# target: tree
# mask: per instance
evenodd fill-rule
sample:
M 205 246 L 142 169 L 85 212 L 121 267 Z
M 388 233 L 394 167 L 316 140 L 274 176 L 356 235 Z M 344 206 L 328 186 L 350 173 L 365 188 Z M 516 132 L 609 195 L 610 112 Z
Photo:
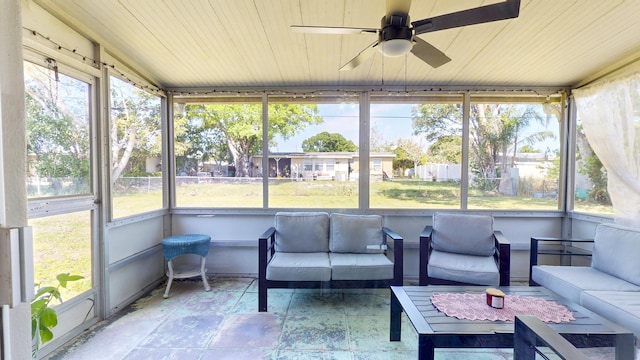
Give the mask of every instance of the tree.
M 223 138 L 228 151 L 236 168 L 236 177 L 249 176 L 249 159 L 253 155 L 262 151 L 262 104 L 187 104 L 185 108 L 185 117 L 189 121 L 180 123 L 187 128 L 178 131 L 186 131 L 185 139 L 195 135 L 188 125 L 190 121 L 202 123 L 201 127 L 213 132 L 204 134 L 205 138 L 218 137 L 218 140 Z M 275 145 L 274 139 L 277 134 L 286 139 L 295 134 L 309 124 L 318 124 L 322 122 L 322 118 L 318 116 L 317 105 L 287 104 L 271 104 L 268 111 L 269 123 L 268 136 L 267 140 L 270 146 Z M 210 148 L 203 152 L 203 156 L 213 156 L 214 153 L 221 154 L 220 141 L 214 141 L 214 148 Z M 188 153 L 193 150 L 184 150 Z
M 398 154 L 404 157 L 406 153 L 406 158 L 401 158 L 397 160 L 401 161 L 405 160 L 410 160 L 413 164 L 414 169 L 426 160 L 426 154 L 422 145 L 418 143 L 411 139 L 397 139 L 397 149 L 403 150 L 396 154 Z
M 510 104 L 480 104 L 476 103 L 471 105 L 470 112 L 470 169 L 477 174 L 475 185 L 489 191 L 498 187 L 498 179 L 501 175 L 508 176 L 507 168 L 514 165 L 516 150 L 519 144 L 526 143 L 530 145 L 536 142 L 554 136 L 551 131 L 542 131 L 524 136 L 523 132 L 533 120 L 544 123 L 544 119 L 530 106 L 526 106 Z M 421 104 L 412 110 L 414 133 L 422 135 L 429 141 L 436 141 L 440 138 L 453 135 L 462 136 L 462 110 L 459 104 Z
M 302 149 L 306 152 L 354 152 L 358 150 L 358 148 L 351 140 L 347 140 L 344 136 L 338 133 L 330 133 L 325 131 L 311 137 L 302 142 Z
M 448 135 L 438 138 L 428 149 L 427 154 L 432 163 L 459 164 L 462 159 L 462 137 L 457 135 Z
M 157 157 L 161 156 L 162 134 L 160 118 L 160 101 L 158 97 L 116 78 L 111 77 L 111 113 L 110 126 L 111 148 L 111 180 L 113 184 L 127 169 L 129 173 L 136 175 L 146 172 L 146 159 L 150 157 Z
M 576 144 L 577 150 L 576 159 L 577 171 L 581 174 L 586 175 L 590 180 L 592 187 L 589 191 L 589 198 L 597 203 L 604 205 L 612 205 L 611 199 L 607 189 L 608 185 L 608 176 L 607 171 L 591 147 L 581 124 L 579 124 L 576 133 Z
M 62 178 L 70 178 L 74 186 L 72 193 L 89 192 L 89 126 L 88 115 L 87 84 L 61 74 L 55 79 L 53 71 L 37 65 L 25 63 L 25 95 L 27 138 L 27 149 L 30 155 L 35 157 L 29 167 L 38 177 L 51 179 L 52 189 L 58 194 L 62 188 Z

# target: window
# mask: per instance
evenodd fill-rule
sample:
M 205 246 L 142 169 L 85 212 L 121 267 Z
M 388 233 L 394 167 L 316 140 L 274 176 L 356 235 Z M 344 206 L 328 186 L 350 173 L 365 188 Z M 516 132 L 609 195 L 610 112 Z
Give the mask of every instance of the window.
M 220 99 L 198 102 L 180 103 L 181 99 L 175 99 L 174 127 L 176 202 L 177 207 L 261 208 L 263 201 L 261 160 L 256 157 L 262 150 L 262 106 L 260 98 L 249 99 L 235 99 L 231 102 Z
M 163 208 L 162 155 L 161 99 L 113 76 L 110 79 L 111 103 L 110 129 L 111 149 L 112 218 L 118 218 Z
M 468 209 L 503 209 L 558 210 L 558 204 L 560 153 L 560 141 L 559 130 L 560 106 L 556 103 L 546 103 L 479 102 L 472 99 L 470 110 Z
M 358 185 L 359 171 L 358 167 L 359 113 L 358 98 L 354 96 L 341 96 L 337 98 L 316 97 L 312 98 L 269 98 L 268 116 L 270 132 L 269 149 L 269 162 L 274 168 L 268 172 L 269 190 L 269 208 L 358 208 Z M 261 163 L 261 155 L 254 163 Z
M 89 84 L 53 70 L 27 62 L 24 62 L 26 117 L 28 144 L 28 173 L 27 180 L 28 198 L 90 194 L 90 127 L 89 104 Z
M 376 173 L 380 173 L 382 170 L 382 160 L 378 158 L 374 158 L 376 159 L 372 159 L 372 161 L 373 165 L 371 170 Z
M 92 84 L 63 73 L 54 60 L 48 59 L 45 67 L 24 61 L 27 140 L 28 155 L 27 164 L 27 187 L 30 204 L 29 224 L 33 230 L 34 282 L 44 285 L 56 285 L 56 274 L 68 273 L 84 276 L 82 280 L 69 283 L 67 288 L 60 288 L 61 296 L 65 301 L 92 288 L 92 236 L 93 196 L 91 176 L 91 140 L 90 91 Z
M 28 221 L 33 230 L 34 282 L 46 285 L 57 284 L 56 275 L 60 273 L 69 273 L 75 275 L 82 275 L 84 279 L 69 283 L 67 287 L 60 289 L 62 298 L 66 301 L 75 296 L 92 288 L 91 211 L 82 211 L 32 219 Z
M 577 126 L 575 160 L 575 172 L 574 211 L 610 216 L 613 215 L 613 209 L 612 200 L 608 190 L 608 173 L 606 168 L 598 156 L 594 151 L 585 133 L 581 120 L 580 109 L 577 110 Z
M 426 99 L 422 102 L 412 99 L 404 102 L 386 97 L 374 97 L 371 104 L 370 157 L 372 162 L 370 181 L 370 207 L 375 208 L 412 208 L 459 209 L 461 196 L 460 187 L 462 152 L 461 140 L 462 120 L 462 97 L 458 96 L 453 99 L 440 100 Z

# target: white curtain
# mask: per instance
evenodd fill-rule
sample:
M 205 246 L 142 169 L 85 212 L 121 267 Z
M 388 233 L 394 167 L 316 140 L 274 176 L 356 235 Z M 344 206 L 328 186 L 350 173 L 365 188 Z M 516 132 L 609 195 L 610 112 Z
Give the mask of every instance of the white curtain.
M 626 77 L 596 84 L 583 89 L 577 89 L 573 91 L 584 131 L 590 145 L 606 169 L 608 176 L 608 191 L 612 201 L 615 220 L 618 223 L 629 226 L 640 227 L 640 73 L 636 73 Z

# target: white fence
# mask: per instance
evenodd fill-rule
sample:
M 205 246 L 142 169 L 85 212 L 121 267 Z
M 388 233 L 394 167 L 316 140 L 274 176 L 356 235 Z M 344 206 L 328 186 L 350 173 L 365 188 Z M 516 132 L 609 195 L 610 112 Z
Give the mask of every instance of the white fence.
M 454 181 L 459 182 L 461 179 L 461 164 L 427 164 L 425 165 L 421 165 L 416 168 L 415 175 L 419 178 L 424 180 L 445 181 Z

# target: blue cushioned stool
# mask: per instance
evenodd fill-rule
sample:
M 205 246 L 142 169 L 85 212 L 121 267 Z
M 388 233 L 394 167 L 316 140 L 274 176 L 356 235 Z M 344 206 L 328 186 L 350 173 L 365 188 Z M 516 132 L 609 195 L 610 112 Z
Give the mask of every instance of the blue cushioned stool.
M 164 256 L 168 261 L 168 283 L 163 297 L 167 299 L 173 279 L 188 278 L 197 276 L 201 276 L 206 292 L 211 290 L 206 278 L 206 271 L 205 267 L 206 257 L 209 251 L 211 237 L 203 234 L 185 234 L 168 237 L 162 240 L 162 244 Z M 195 254 L 201 256 L 200 269 L 195 269 L 191 266 L 183 266 L 179 267 L 174 271 L 172 261 L 175 257 L 187 254 Z

